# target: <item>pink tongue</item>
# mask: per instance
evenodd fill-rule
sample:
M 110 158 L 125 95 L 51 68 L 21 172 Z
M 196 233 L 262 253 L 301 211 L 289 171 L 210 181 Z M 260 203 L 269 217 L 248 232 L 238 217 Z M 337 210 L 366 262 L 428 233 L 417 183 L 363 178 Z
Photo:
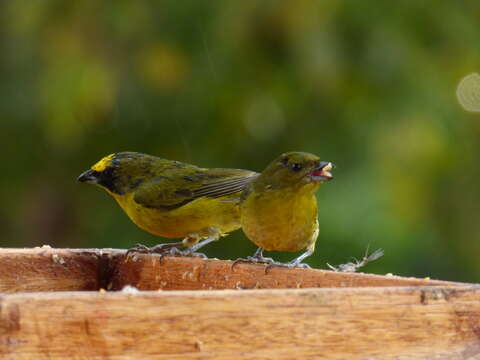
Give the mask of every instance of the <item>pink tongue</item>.
M 318 171 L 314 171 L 310 174 L 313 176 L 322 176 L 323 174 L 322 175 L 322 170 L 316 170 Z

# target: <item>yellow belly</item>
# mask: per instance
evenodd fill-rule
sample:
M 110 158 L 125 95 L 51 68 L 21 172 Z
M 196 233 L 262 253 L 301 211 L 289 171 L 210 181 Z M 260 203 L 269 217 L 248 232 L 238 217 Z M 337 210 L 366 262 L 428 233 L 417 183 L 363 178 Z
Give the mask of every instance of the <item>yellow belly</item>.
M 194 234 L 199 237 L 206 237 L 212 234 L 212 231 L 221 234 L 230 232 L 240 227 L 240 220 L 239 207 L 236 200 L 228 197 L 214 198 L 200 198 L 193 201 L 176 209 L 170 210 L 147 208 L 140 205 L 133 200 L 133 194 L 125 195 L 113 195 L 119 204 L 133 222 L 138 226 L 146 231 L 159 236 L 170 238 L 183 238 Z
M 314 194 L 310 191 L 300 194 L 285 194 L 284 192 L 273 191 L 264 193 L 260 196 L 252 194 L 245 199 L 241 205 L 241 221 L 243 230 L 249 239 L 258 246 L 266 250 L 281 251 L 299 251 L 308 248 L 313 250 L 318 234 L 317 203 Z

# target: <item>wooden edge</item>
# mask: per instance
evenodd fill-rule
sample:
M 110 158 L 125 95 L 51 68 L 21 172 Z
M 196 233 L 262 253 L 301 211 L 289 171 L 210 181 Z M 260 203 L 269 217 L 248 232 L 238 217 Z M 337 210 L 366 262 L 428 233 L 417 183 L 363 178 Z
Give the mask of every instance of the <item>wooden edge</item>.
M 480 286 L 452 287 L 404 287 L 321 289 L 268 289 L 237 291 L 176 291 L 95 293 L 75 292 L 0 295 L 0 353 L 2 359 L 44 359 L 97 358 L 216 359 L 347 359 L 427 359 L 474 359 L 480 355 Z
M 156 255 L 136 254 L 127 258 L 123 256 L 117 256 L 113 259 L 115 263 L 112 280 L 109 289 L 120 290 L 126 285 L 131 285 L 143 290 L 191 290 L 277 288 L 343 287 L 400 286 L 464 286 L 469 284 L 454 282 L 425 279 L 357 273 L 334 272 L 329 270 L 307 269 L 298 268 L 292 269 L 277 267 L 268 268 L 264 265 L 238 263 L 233 266 L 233 262 L 213 259 L 190 258 L 180 257 L 166 257 L 162 258 Z
M 97 251 L 61 249 L 53 249 L 48 247 L 28 249 L 0 249 L 0 292 L 36 291 L 51 291 L 96 290 L 103 285 L 102 280 L 104 276 L 101 252 Z
M 291 269 L 276 267 L 266 270 L 265 265 L 259 265 L 239 263 L 234 266 L 232 261 L 182 257 L 162 257 L 150 254 L 135 254 L 125 257 L 125 250 L 113 249 L 55 249 L 47 247 L 28 249 L 0 249 L 0 291 L 7 292 L 30 291 L 51 291 L 96 290 L 103 288 L 109 290 L 119 290 L 128 284 L 143 290 L 190 290 L 223 289 L 338 287 L 403 286 L 465 286 L 470 284 L 435 280 L 357 273 L 347 273 L 313 269 Z

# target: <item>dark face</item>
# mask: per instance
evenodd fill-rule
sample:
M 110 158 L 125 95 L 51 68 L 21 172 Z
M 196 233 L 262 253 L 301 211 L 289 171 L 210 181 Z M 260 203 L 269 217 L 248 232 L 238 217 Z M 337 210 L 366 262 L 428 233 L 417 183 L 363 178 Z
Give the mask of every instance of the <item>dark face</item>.
M 330 172 L 335 166 L 330 162 L 321 161 L 318 157 L 312 154 L 300 152 L 291 152 L 283 154 L 273 161 L 262 173 L 263 181 L 269 182 L 275 186 L 291 186 L 304 185 L 332 180 L 333 176 Z
M 115 194 L 124 194 L 134 189 L 140 185 L 147 176 L 151 176 L 152 164 L 157 158 L 145 154 L 129 152 L 123 152 L 110 155 L 102 159 L 78 177 L 78 181 L 86 183 L 98 185 L 106 189 Z
M 105 188 L 114 193 L 119 194 L 123 194 L 124 192 L 118 188 L 117 184 L 118 182 L 118 176 L 115 174 L 116 170 L 114 166 L 110 166 L 102 171 L 98 171 L 90 169 L 84 172 L 79 176 L 77 180 L 81 182 L 99 185 Z

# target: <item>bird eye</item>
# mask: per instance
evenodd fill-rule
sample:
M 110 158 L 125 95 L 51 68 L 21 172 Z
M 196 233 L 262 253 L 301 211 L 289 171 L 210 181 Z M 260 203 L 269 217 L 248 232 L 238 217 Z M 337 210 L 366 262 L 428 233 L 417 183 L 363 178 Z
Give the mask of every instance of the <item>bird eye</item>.
M 300 171 L 302 168 L 303 167 L 302 164 L 298 163 L 295 163 L 291 164 L 291 166 L 292 170 L 296 171 Z

